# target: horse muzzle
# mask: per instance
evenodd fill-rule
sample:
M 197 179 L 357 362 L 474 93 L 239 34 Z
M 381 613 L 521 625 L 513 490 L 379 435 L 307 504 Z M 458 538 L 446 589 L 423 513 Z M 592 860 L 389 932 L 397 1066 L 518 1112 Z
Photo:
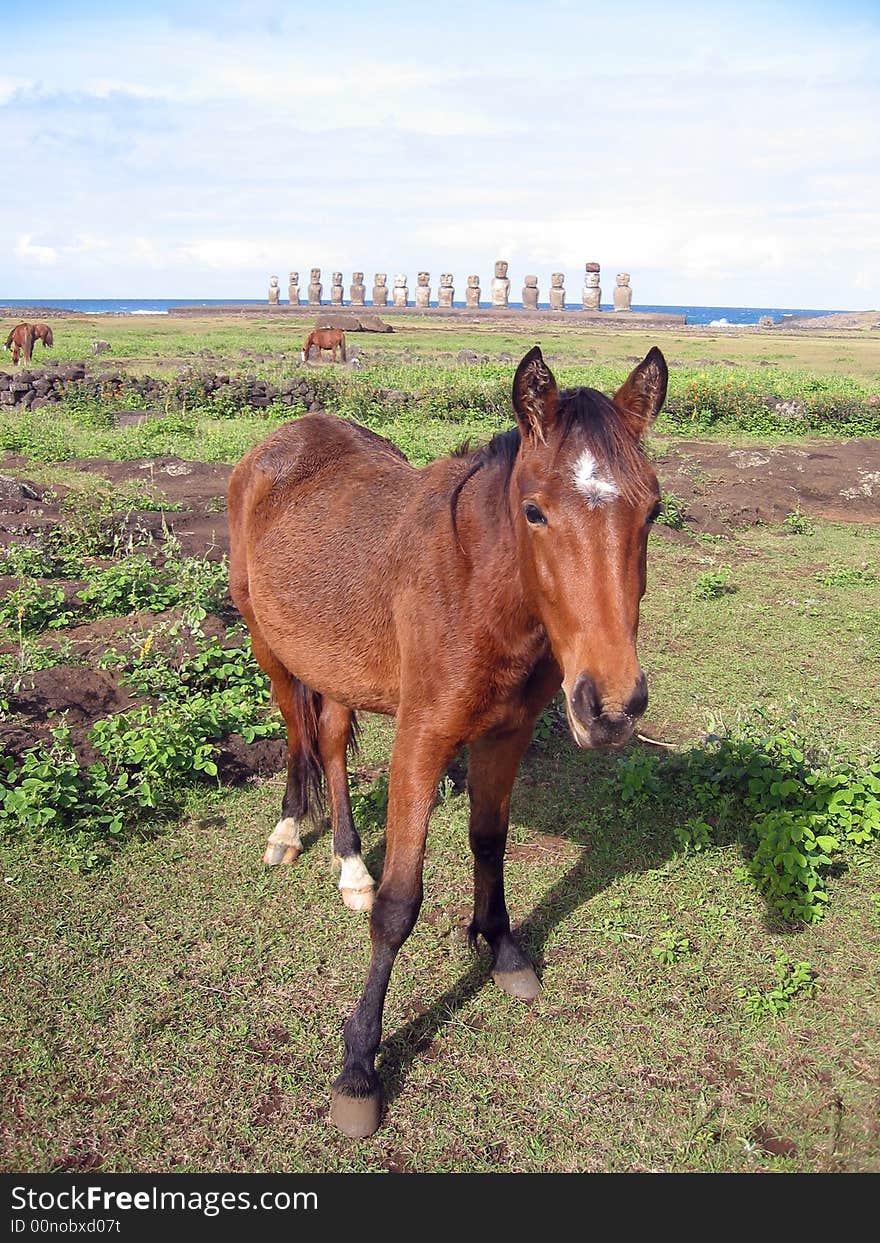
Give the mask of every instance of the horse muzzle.
M 583 673 L 577 678 L 570 694 L 566 695 L 566 712 L 571 732 L 578 746 L 584 749 L 615 749 L 623 746 L 633 734 L 637 721 L 645 712 L 648 700 L 647 684 L 644 674 L 640 673 L 632 690 L 624 701 L 612 702 L 601 698 L 592 677 Z

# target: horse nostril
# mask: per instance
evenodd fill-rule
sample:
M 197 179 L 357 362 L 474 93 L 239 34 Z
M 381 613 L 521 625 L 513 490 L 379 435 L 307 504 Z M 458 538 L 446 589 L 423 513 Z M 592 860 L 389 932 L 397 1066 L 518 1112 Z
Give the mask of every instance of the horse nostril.
M 648 702 L 648 690 L 645 675 L 641 673 L 638 679 L 634 690 L 624 710 L 628 716 L 634 719 L 640 717 L 645 713 Z
M 581 674 L 576 680 L 570 696 L 570 703 L 573 714 L 582 724 L 588 724 L 601 715 L 602 707 L 594 682 L 587 674 Z

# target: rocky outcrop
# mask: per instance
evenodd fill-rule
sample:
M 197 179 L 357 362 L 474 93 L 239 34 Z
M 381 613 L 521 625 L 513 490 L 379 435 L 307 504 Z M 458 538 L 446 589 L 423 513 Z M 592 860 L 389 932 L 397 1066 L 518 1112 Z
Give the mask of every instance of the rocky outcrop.
M 328 312 L 316 317 L 315 328 L 339 328 L 346 332 L 370 332 L 389 333 L 394 331 L 391 325 L 382 320 L 379 316 L 366 313 L 334 312 Z

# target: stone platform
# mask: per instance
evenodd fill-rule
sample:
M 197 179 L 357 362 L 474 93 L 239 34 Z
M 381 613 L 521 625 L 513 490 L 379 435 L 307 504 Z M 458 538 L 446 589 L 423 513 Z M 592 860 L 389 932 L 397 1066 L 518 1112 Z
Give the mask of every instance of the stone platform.
M 461 307 L 448 308 L 387 305 L 375 308 L 369 303 L 363 307 L 335 306 L 322 302 L 321 306 L 305 303 L 293 307 L 287 304 L 246 305 L 181 306 L 168 309 L 168 316 L 203 317 L 238 315 L 244 317 L 280 316 L 308 320 L 328 312 L 360 314 L 377 314 L 389 321 L 411 318 L 466 322 L 470 324 L 517 324 L 540 323 L 543 327 L 553 323 L 567 326 L 660 328 L 686 325 L 686 316 L 682 314 L 663 314 L 633 311 L 629 312 L 535 309 L 483 306 L 478 310 Z

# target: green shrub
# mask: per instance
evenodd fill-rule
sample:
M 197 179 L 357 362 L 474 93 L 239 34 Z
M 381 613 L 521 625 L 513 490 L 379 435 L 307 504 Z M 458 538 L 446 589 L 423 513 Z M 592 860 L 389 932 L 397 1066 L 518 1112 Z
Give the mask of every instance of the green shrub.
M 790 512 L 783 521 L 783 526 L 789 533 L 794 534 L 812 536 L 815 532 L 815 527 L 811 520 L 797 508 L 795 511 Z
M 49 629 L 57 629 L 69 625 L 75 616 L 75 611 L 67 606 L 64 589 L 60 585 L 46 584 L 34 579 L 24 579 L 18 588 L 10 591 L 0 603 L 0 620 L 16 630 L 22 635 L 29 635 Z
M 738 588 L 730 582 L 731 570 L 729 566 L 723 566 L 703 573 L 695 582 L 692 593 L 695 599 L 706 600 L 715 599 L 724 595 L 736 592 Z
M 826 880 L 831 868 L 849 853 L 880 838 L 880 754 L 866 763 L 836 755 L 822 763 L 809 761 L 804 741 L 788 726 L 778 727 L 758 711 L 732 735 L 712 740 L 707 747 L 667 758 L 640 750 L 619 760 L 609 789 L 625 820 L 664 817 L 680 850 L 703 850 L 712 844 L 738 837 L 746 848 L 747 860 L 740 874 L 763 894 L 786 921 L 811 923 L 821 919 L 828 900 Z

